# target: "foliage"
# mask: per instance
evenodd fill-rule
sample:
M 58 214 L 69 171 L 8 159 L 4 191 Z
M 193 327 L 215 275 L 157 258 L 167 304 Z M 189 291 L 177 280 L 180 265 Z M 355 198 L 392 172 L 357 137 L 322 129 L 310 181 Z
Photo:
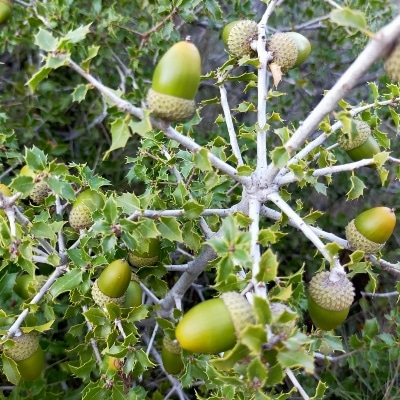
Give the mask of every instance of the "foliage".
M 292 0 L 282 1 L 194 0 L 68 1 L 50 0 L 46 2 L 13 2 L 12 18 L 0 27 L 0 92 L 0 178 L 14 192 L 12 197 L 0 195 L 0 301 L 1 346 L 8 347 L 17 331 L 39 331 L 47 365 L 40 378 L 32 382 L 21 382 L 16 363 L 2 352 L 2 397 L 13 399 L 162 399 L 166 398 L 195 399 L 331 399 L 398 398 L 398 386 L 400 317 L 397 306 L 399 268 L 396 231 L 378 256 L 350 250 L 344 232 L 347 222 L 368 207 L 382 205 L 397 208 L 399 170 L 398 147 L 400 85 L 387 80 L 382 65 L 391 43 L 383 45 L 374 33 L 381 29 L 396 38 L 392 20 L 399 11 L 386 0 L 355 0 L 336 7 L 329 1 L 317 6 Z M 175 324 L 186 310 L 199 302 L 227 291 L 243 292 L 252 302 L 257 322 L 245 328 L 234 349 L 219 355 L 200 355 L 182 351 L 185 369 L 175 377 L 164 371 L 161 360 L 163 335 L 173 339 Z M 152 118 L 144 106 L 155 63 L 172 44 L 190 35 L 202 54 L 203 68 L 196 115 L 188 122 L 170 125 Z M 310 58 L 301 67 L 288 72 L 276 88 L 272 83 L 271 73 L 258 57 L 230 58 L 219 36 L 224 24 L 245 17 L 266 23 L 266 32 L 297 30 L 309 38 L 313 48 Z M 135 248 L 146 252 L 149 238 L 160 239 L 160 253 L 156 265 L 134 268 L 144 293 L 142 306 L 128 308 L 111 303 L 99 308 L 92 299 L 91 286 L 109 262 L 128 257 Z M 307 284 L 316 271 L 326 268 L 346 270 L 356 289 L 356 297 L 345 324 L 328 333 L 314 328 L 307 312 Z M 367 121 L 382 151 L 371 160 L 352 161 L 337 145 L 339 136 L 348 133 L 352 117 Z M 92 208 L 93 227 L 77 232 L 70 227 L 67 217 L 78 194 L 88 188 L 101 194 L 105 206 Z M 21 299 L 13 290 L 15 279 L 23 273 L 47 278 L 33 298 Z M 48 185 L 49 195 L 37 205 L 29 197 L 39 180 Z M 294 311 L 273 316 L 271 302 L 284 302 Z M 271 327 L 295 321 L 296 325 L 289 333 L 276 334 Z M 19 173 L 24 164 L 36 173 L 33 178 Z

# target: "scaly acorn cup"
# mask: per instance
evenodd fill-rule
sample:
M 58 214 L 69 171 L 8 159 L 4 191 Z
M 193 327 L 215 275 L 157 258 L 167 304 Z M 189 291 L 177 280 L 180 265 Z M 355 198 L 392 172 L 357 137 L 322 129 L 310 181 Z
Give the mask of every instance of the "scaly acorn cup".
M 39 377 L 43 369 L 44 361 L 44 355 L 39 343 L 39 335 L 33 332 L 31 332 L 26 334 L 22 333 L 19 335 L 12 338 L 15 342 L 14 346 L 6 349 L 5 354 L 16 362 L 18 370 L 23 380 L 30 381 Z
M 242 296 L 235 292 L 227 292 L 222 294 L 219 298 L 210 299 L 196 305 L 185 314 L 179 322 L 176 328 L 175 335 L 181 347 L 186 350 L 197 353 L 214 354 L 228 350 L 234 347 L 243 330 L 247 325 L 255 323 L 255 318 L 250 303 Z
M 396 222 L 396 217 L 393 209 L 386 207 L 376 207 L 367 210 L 358 215 L 356 218 L 349 222 L 345 229 L 346 237 L 350 247 L 353 250 L 361 250 L 368 254 L 374 254 L 380 251 L 393 232 Z
M 353 120 L 351 124 L 351 134 L 343 134 L 339 137 L 338 141 L 339 147 L 347 152 L 347 153 L 353 161 L 358 161 L 363 159 L 372 158 L 376 154 L 380 152 L 380 148 L 375 138 L 371 135 L 371 131 L 370 127 L 366 122 L 359 120 Z
M 69 222 L 72 228 L 76 230 L 86 229 L 90 228 L 93 224 L 92 213 L 97 210 L 102 208 L 104 205 L 104 200 L 101 194 L 93 189 L 87 189 L 82 192 L 78 194 L 69 214 Z
M 246 56 L 251 56 L 257 54 L 251 47 L 251 42 L 257 39 L 258 35 L 258 26 L 256 22 L 251 20 L 240 20 L 238 21 L 233 21 L 226 25 L 223 30 L 222 34 L 222 38 L 224 42 L 227 46 L 229 51 L 234 57 L 239 58 Z
M 273 317 L 270 326 L 272 333 L 276 335 L 281 334 L 279 335 L 289 336 L 292 332 L 295 327 L 297 322 L 297 318 L 291 319 L 285 322 L 281 322 L 280 319 L 283 313 L 288 313 L 294 316 L 295 312 L 291 308 L 286 305 L 282 303 L 276 302 L 271 302 L 270 304 L 270 308 Z
M 289 32 L 285 33 L 274 33 L 269 39 L 267 43 L 267 50 L 272 53 L 273 57 L 272 62 L 280 66 L 283 74 L 303 63 L 308 57 L 311 51 L 311 45 L 307 38 L 296 32 Z
M 400 43 L 398 43 L 393 50 L 389 55 L 384 65 L 385 70 L 390 79 L 394 82 L 400 83 Z
M 34 203 L 38 205 L 43 204 L 45 200 L 51 192 L 51 190 L 47 183 L 41 179 L 43 178 L 44 174 L 42 173 L 37 174 L 31 169 L 30 169 L 28 165 L 24 165 L 20 171 L 20 175 L 27 176 L 31 177 L 34 181 L 34 185 L 30 193 L 29 197 Z
M 148 93 L 146 100 L 148 109 L 150 109 L 153 115 L 157 117 L 170 122 L 175 121 L 182 121 L 191 118 L 195 111 L 195 104 L 194 99 L 197 92 L 200 81 L 201 71 L 201 59 L 200 54 L 196 46 L 188 39 L 174 44 L 161 58 L 154 71 L 152 82 L 152 86 Z
M 125 295 L 131 279 L 131 270 L 129 264 L 123 259 L 121 260 L 116 260 L 110 263 L 101 273 L 98 279 L 94 283 L 92 287 L 92 297 L 95 303 L 101 307 L 105 307 L 106 304 L 112 302 L 123 306 L 125 299 Z
M 181 347 L 177 341 L 173 340 L 166 336 L 163 338 L 163 342 L 161 355 L 164 368 L 168 374 L 179 374 L 183 370 L 184 366 L 181 356 Z
M 0 24 L 4 23 L 6 21 L 10 18 L 12 10 L 11 3 L 9 0 L 0 0 Z
M 158 238 L 150 238 L 145 240 L 147 242 L 141 248 L 137 248 L 128 252 L 128 262 L 133 266 L 138 268 L 145 266 L 151 266 L 157 263 L 159 258 L 160 246 L 160 242 Z
M 323 271 L 316 274 L 309 283 L 308 308 L 309 313 L 314 325 L 319 328 L 325 330 L 332 330 L 341 324 L 347 317 L 349 310 L 354 298 L 354 286 L 344 273 L 328 271 Z

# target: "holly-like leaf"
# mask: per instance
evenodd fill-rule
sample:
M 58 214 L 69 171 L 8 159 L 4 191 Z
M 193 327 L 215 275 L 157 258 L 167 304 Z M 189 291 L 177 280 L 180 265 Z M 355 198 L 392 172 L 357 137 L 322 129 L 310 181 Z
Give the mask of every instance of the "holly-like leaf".
M 59 277 L 56 281 L 51 287 L 49 293 L 55 298 L 61 294 L 72 290 L 79 286 L 82 281 L 82 271 L 79 269 L 73 269 L 67 273 L 63 276 Z
M 353 174 L 350 178 L 351 187 L 347 194 L 347 199 L 349 200 L 353 200 L 358 198 L 363 195 L 364 190 L 366 186 L 361 179 L 354 175 Z
M 103 160 L 108 158 L 109 154 L 113 151 L 120 148 L 125 148 L 126 144 L 131 136 L 130 125 L 128 118 L 118 118 L 110 124 L 110 129 L 111 133 L 112 141 L 111 145 L 104 155 Z
M 182 234 L 180 228 L 180 226 L 176 219 L 171 217 L 160 217 L 159 221 L 157 225 L 157 228 L 163 238 L 167 239 L 174 242 L 183 242 Z
M 50 32 L 44 29 L 40 28 L 38 32 L 35 36 L 35 44 L 42 50 L 43 50 L 47 52 L 51 52 L 56 50 L 59 42 L 58 41 Z
M 287 163 L 289 159 L 289 154 L 285 147 L 281 146 L 279 147 L 275 147 L 271 152 L 271 157 L 272 161 L 277 168 L 283 168 Z
M 364 13 L 358 10 L 354 10 L 347 7 L 343 7 L 341 8 L 332 10 L 330 14 L 330 19 L 332 22 L 342 26 L 353 28 L 365 32 L 367 29 L 367 22 Z

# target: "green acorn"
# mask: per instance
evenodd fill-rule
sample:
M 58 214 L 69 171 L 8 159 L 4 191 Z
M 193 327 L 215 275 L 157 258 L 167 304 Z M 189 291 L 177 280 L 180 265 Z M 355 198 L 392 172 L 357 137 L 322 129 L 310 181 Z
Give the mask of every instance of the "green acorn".
M 4 23 L 6 21 L 10 18 L 12 10 L 11 3 L 11 1 L 9 0 L 0 0 L 0 24 Z
M 86 229 L 90 228 L 93 224 L 92 213 L 97 210 L 102 208 L 104 205 L 104 200 L 102 195 L 98 192 L 91 189 L 87 189 L 82 192 L 78 194 L 70 212 L 69 217 L 69 222 L 72 228 L 76 230 Z
M 354 299 L 354 286 L 344 273 L 332 273 L 332 271 L 323 271 L 316 274 L 311 280 L 309 284 L 308 309 L 310 316 L 315 326 L 324 330 L 332 330 L 342 323 L 347 317 L 351 305 Z
M 177 341 L 173 340 L 166 336 L 164 336 L 163 341 L 162 351 L 161 353 L 163 365 L 167 373 L 172 374 L 179 374 L 183 370 L 184 366 L 181 356 L 181 347 Z
M 45 174 L 41 173 L 37 174 L 31 169 L 30 169 L 28 165 L 24 165 L 20 171 L 20 175 L 24 176 L 28 176 L 32 178 L 35 182 L 29 196 L 34 203 L 38 205 L 43 204 L 45 200 L 51 192 L 50 188 L 46 182 L 42 180 Z
M 101 307 L 105 307 L 106 304 L 112 302 L 123 306 L 129 284 L 131 280 L 131 270 L 129 264 L 123 259 L 121 260 L 116 260 L 110 263 L 102 272 L 99 277 L 94 283 L 92 289 L 92 297 L 95 303 Z
M 139 279 L 137 275 L 133 273 L 131 273 L 131 280 L 126 291 L 123 306 L 125 308 L 132 308 L 140 306 L 142 303 L 142 296 L 143 292 L 139 282 Z
M 16 294 L 25 300 L 29 299 L 36 295 L 38 291 L 48 279 L 48 277 L 43 275 L 34 276 L 34 277 L 28 274 L 22 274 L 16 278 L 13 289 Z
M 267 43 L 267 50 L 272 53 L 273 57 L 272 62 L 280 66 L 282 73 L 286 73 L 291 69 L 297 67 L 305 61 L 309 55 L 311 50 L 311 46 L 307 38 L 296 32 L 287 32 L 285 33 L 274 33 L 269 39 Z
M 368 254 L 374 254 L 380 251 L 393 232 L 396 222 L 396 217 L 393 209 L 386 207 L 376 207 L 367 210 L 358 215 L 356 218 L 349 222 L 345 229 L 346 234 L 346 238 L 349 243 L 349 247 L 353 250 L 361 250 Z
M 160 242 L 158 238 L 149 238 L 142 242 L 140 248 L 138 247 L 133 250 L 128 252 L 128 260 L 131 265 L 138 268 L 145 266 L 151 266 L 157 263 L 159 258 L 160 246 Z
M 353 161 L 358 161 L 363 159 L 372 158 L 376 154 L 380 152 L 380 148 L 375 138 L 371 135 L 371 131 L 370 127 L 366 122 L 359 120 L 353 120 L 351 123 L 351 130 L 350 134 L 343 134 L 339 137 L 338 141 L 339 147 L 347 152 L 347 153 Z
M 390 79 L 394 82 L 400 83 L 400 43 L 398 43 L 395 47 L 394 49 L 389 55 L 384 65 L 385 70 Z
M 233 21 L 226 25 L 222 33 L 222 38 L 224 42 L 228 47 L 229 52 L 236 58 L 240 58 L 244 56 L 250 56 L 255 54 L 255 52 L 251 47 L 251 43 L 253 40 L 257 40 L 258 34 L 258 26 L 256 22 L 251 20 L 241 20 L 237 21 Z
M 255 318 L 251 306 L 245 298 L 236 292 L 227 292 L 222 294 L 219 298 L 210 299 L 196 305 L 185 314 L 179 322 L 175 332 L 176 338 L 182 348 L 193 352 L 209 354 L 213 354 L 225 351 L 234 347 L 243 330 L 247 325 L 255 323 Z
M 154 71 L 152 83 L 152 87 L 149 91 L 146 100 L 148 109 L 157 117 L 169 121 L 182 121 L 191 118 L 195 111 L 195 104 L 194 99 L 197 92 L 200 81 L 201 71 L 201 58 L 198 49 L 188 39 L 174 44 L 162 57 L 158 63 Z
M 34 331 L 26 334 L 22 333 L 13 337 L 12 339 L 15 343 L 12 347 L 5 349 L 5 354 L 16 362 L 20 374 L 22 379 L 28 381 L 33 380 L 39 377 L 43 369 L 44 361 L 44 355 L 39 343 L 39 336 Z

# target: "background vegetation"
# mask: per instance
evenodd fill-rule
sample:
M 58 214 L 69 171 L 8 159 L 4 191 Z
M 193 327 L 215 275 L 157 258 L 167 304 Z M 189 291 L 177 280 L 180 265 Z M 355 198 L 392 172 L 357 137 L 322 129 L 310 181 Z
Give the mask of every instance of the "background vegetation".
M 383 49 L 361 74 L 347 72 L 378 31 L 399 16 L 399 5 L 388 0 L 332 2 L 201 0 L 58 1 L 14 1 L 11 20 L 0 26 L 0 180 L 20 195 L 13 212 L 16 221 L 0 214 L 0 325 L 3 343 L 20 328 L 41 332 L 41 345 L 46 355 L 46 366 L 40 378 L 32 382 L 19 381 L 4 354 L 0 388 L 2 399 L 162 399 L 167 398 L 192 399 L 398 399 L 399 348 L 400 316 L 398 309 L 399 239 L 398 227 L 378 258 L 351 253 L 344 238 L 345 224 L 363 210 L 380 204 L 398 209 L 399 179 L 398 145 L 400 88 L 385 76 Z M 220 368 L 223 357 L 183 353 L 185 368 L 177 377 L 165 373 L 160 358 L 162 337 L 172 336 L 177 319 L 194 304 L 228 290 L 254 292 L 254 256 L 260 243 L 262 269 L 268 265 L 273 272 L 257 277 L 266 284 L 257 289 L 271 300 L 286 302 L 297 314 L 297 328 L 283 342 L 277 369 L 271 370 L 254 348 L 250 360 Z M 258 60 L 231 60 L 220 37 L 224 24 L 241 18 L 260 21 L 268 7 L 272 9 L 266 32 L 295 30 L 309 38 L 313 51 L 305 64 L 287 74 L 277 88 L 269 81 L 265 138 L 268 162 L 259 174 Z M 279 187 L 279 194 L 295 212 L 316 230 L 332 254 L 338 254 L 356 288 L 356 297 L 347 320 L 336 331 L 326 332 L 314 329 L 307 312 L 306 285 L 317 270 L 329 267 L 321 252 L 299 228 L 298 219 L 267 197 L 264 204 L 250 192 L 265 190 L 253 179 L 271 175 L 271 169 L 286 170 L 296 177 Z M 172 44 L 190 35 L 201 53 L 203 78 L 197 96 L 198 110 L 192 120 L 169 127 L 141 112 L 156 62 Z M 143 245 L 144 239 L 162 237 L 158 265 L 137 270 L 144 292 L 143 305 L 125 313 L 117 307 L 99 309 L 91 298 L 90 285 L 108 263 Z M 383 152 L 378 169 L 355 163 L 335 145 L 343 113 L 352 112 L 370 124 Z M 327 93 L 344 74 L 351 85 L 331 108 L 322 108 L 321 118 L 295 151 L 324 137 L 322 142 L 294 164 L 285 147 L 325 98 Z M 75 233 L 68 224 L 68 214 L 78 192 L 88 187 L 103 193 L 107 203 L 93 214 L 93 228 Z M 24 164 L 44 174 L 52 192 L 43 205 L 34 205 L 28 198 L 34 183 L 18 174 Z M 26 302 L 13 292 L 14 280 L 22 273 L 48 276 L 47 286 Z M 343 8 L 350 10 L 351 18 L 337 22 L 330 12 Z M 108 355 L 121 359 L 121 369 L 109 368 Z M 361 16 L 366 28 L 352 22 L 354 15 Z M 232 120 L 236 139 L 229 135 L 227 123 Z M 312 173 L 326 166 L 327 172 L 319 178 Z M 221 108 L 228 103 L 230 115 Z M 232 148 L 237 139 L 239 153 Z M 255 212 L 254 202 L 262 204 Z

